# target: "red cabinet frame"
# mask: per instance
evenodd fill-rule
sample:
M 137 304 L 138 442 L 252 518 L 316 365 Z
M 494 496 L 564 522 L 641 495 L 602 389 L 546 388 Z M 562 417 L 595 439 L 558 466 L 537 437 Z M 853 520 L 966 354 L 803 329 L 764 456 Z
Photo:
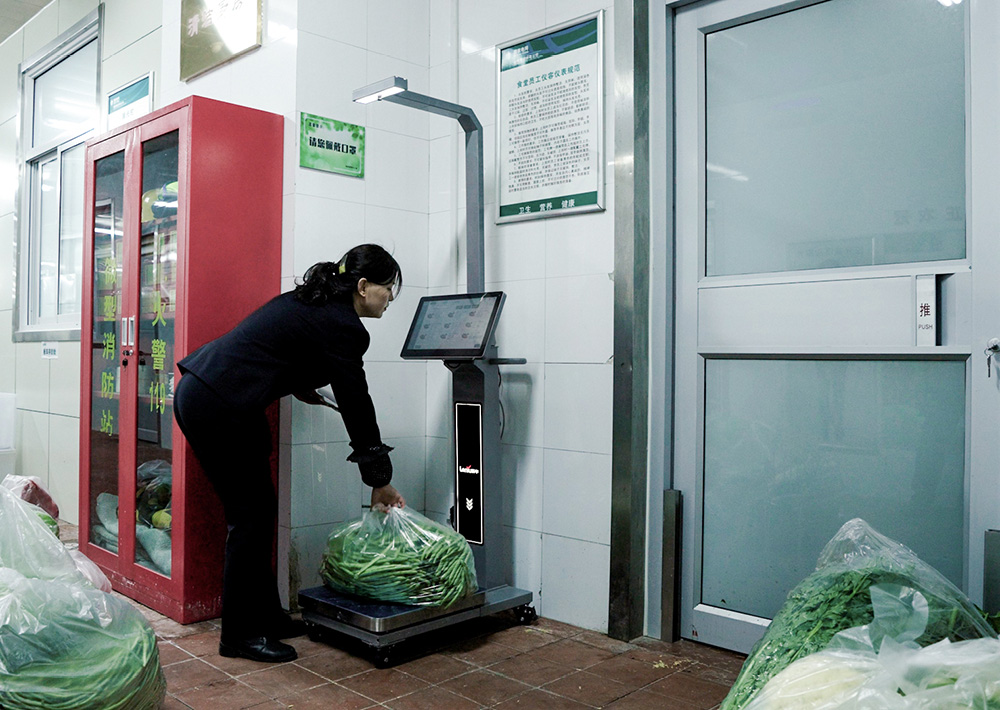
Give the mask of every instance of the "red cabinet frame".
M 140 231 L 154 218 L 148 214 L 149 191 L 143 192 L 144 147 L 165 136 L 176 143 L 176 182 L 171 182 L 170 225 L 172 289 L 165 299 L 155 294 L 157 316 L 168 308 L 173 342 L 158 346 L 173 364 L 198 347 L 229 330 L 253 310 L 280 292 L 283 117 L 201 97 L 189 97 L 90 141 L 86 144 L 80 442 L 80 550 L 101 567 L 116 590 L 184 624 L 219 616 L 221 608 L 221 580 L 226 529 L 222 507 L 172 417 L 172 388 L 181 376 L 175 365 L 155 374 L 154 386 L 140 388 L 140 368 L 152 354 L 128 340 L 149 317 L 149 294 L 140 294 L 143 265 L 149 262 L 149 238 Z M 169 452 L 172 476 L 169 575 L 137 562 L 136 505 L 140 410 L 157 413 Z M 95 236 L 108 231 L 108 199 L 97 205 L 98 164 L 105 159 L 122 160 L 120 209 L 111 203 L 111 234 L 119 238 L 121 254 L 116 274 L 101 272 L 103 256 L 95 254 Z M 117 495 L 117 531 L 114 545 L 91 538 L 98 522 L 95 501 L 101 487 L 114 487 Z M 97 411 L 102 405 L 114 406 L 103 428 Z M 109 311 L 100 312 L 102 293 L 107 293 Z M 107 449 L 110 454 L 95 464 L 94 459 Z

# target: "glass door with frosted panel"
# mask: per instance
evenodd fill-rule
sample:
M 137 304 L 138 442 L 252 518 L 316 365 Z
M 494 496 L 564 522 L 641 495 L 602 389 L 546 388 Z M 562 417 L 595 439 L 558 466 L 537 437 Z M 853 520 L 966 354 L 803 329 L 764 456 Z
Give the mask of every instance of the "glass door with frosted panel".
M 172 550 L 172 442 L 174 366 L 174 329 L 177 296 L 178 176 L 179 134 L 173 131 L 142 143 L 142 192 L 140 212 L 139 314 L 137 320 L 137 359 L 138 381 L 137 398 L 136 563 L 170 577 Z
M 124 247 L 123 219 L 125 159 L 122 151 L 97 160 L 95 164 L 94 249 L 92 268 L 93 295 L 91 367 L 90 484 L 90 522 L 89 541 L 115 554 L 119 551 L 118 501 L 119 491 L 119 459 L 121 447 L 119 425 L 122 412 L 120 396 L 122 379 L 120 350 L 122 346 L 121 316 L 122 312 Z
M 822 546 L 845 521 L 858 517 L 910 547 L 961 587 L 976 592 L 975 536 L 983 534 L 967 503 L 979 479 L 968 475 L 972 331 L 973 271 L 966 225 L 968 132 L 966 113 L 968 7 L 929 0 L 837 0 L 790 4 L 761 0 L 721 0 L 678 10 L 675 27 L 677 186 L 677 326 L 674 476 L 686 499 L 681 635 L 744 651 L 759 637 L 791 588 L 812 570 Z M 920 313 L 931 313 L 929 338 L 921 330 Z

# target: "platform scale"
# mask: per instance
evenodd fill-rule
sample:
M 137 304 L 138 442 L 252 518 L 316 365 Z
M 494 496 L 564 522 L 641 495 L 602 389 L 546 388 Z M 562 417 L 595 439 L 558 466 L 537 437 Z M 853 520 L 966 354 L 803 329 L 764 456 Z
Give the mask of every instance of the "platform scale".
M 532 593 L 508 585 L 512 575 L 510 544 L 503 536 L 500 462 L 499 365 L 525 363 L 521 359 L 496 359 L 495 329 L 506 296 L 501 292 L 479 293 L 424 297 L 420 300 L 401 354 L 404 359 L 440 359 L 452 373 L 453 413 L 455 440 L 454 476 L 456 494 L 452 517 L 455 529 L 465 537 L 472 548 L 479 590 L 445 608 L 389 604 L 338 593 L 322 585 L 299 591 L 298 600 L 310 637 L 321 638 L 329 631 L 349 635 L 365 644 L 373 653 L 377 666 L 393 665 L 397 644 L 451 625 L 513 609 L 518 622 L 529 623 L 538 617 L 531 605 Z

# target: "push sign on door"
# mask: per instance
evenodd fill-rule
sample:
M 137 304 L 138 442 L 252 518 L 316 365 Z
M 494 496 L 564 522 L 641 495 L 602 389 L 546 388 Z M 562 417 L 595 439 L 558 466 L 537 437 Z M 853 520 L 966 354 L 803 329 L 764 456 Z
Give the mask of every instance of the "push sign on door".
M 916 346 L 934 346 L 938 344 L 937 337 L 937 280 L 935 274 L 922 274 L 915 277 L 916 289 Z

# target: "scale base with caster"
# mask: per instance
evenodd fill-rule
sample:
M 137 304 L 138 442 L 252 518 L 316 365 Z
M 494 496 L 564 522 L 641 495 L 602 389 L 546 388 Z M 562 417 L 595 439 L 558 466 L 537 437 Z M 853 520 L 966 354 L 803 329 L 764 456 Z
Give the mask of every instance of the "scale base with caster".
M 445 608 L 417 606 L 381 602 L 336 592 L 325 586 L 312 587 L 299 592 L 298 599 L 304 621 L 311 639 L 320 641 L 332 631 L 361 641 L 371 653 L 377 667 L 393 666 L 398 658 L 397 647 L 402 643 L 459 623 L 513 609 L 518 623 L 530 623 L 538 617 L 531 605 L 532 592 L 504 585 L 488 589 L 482 589 Z

